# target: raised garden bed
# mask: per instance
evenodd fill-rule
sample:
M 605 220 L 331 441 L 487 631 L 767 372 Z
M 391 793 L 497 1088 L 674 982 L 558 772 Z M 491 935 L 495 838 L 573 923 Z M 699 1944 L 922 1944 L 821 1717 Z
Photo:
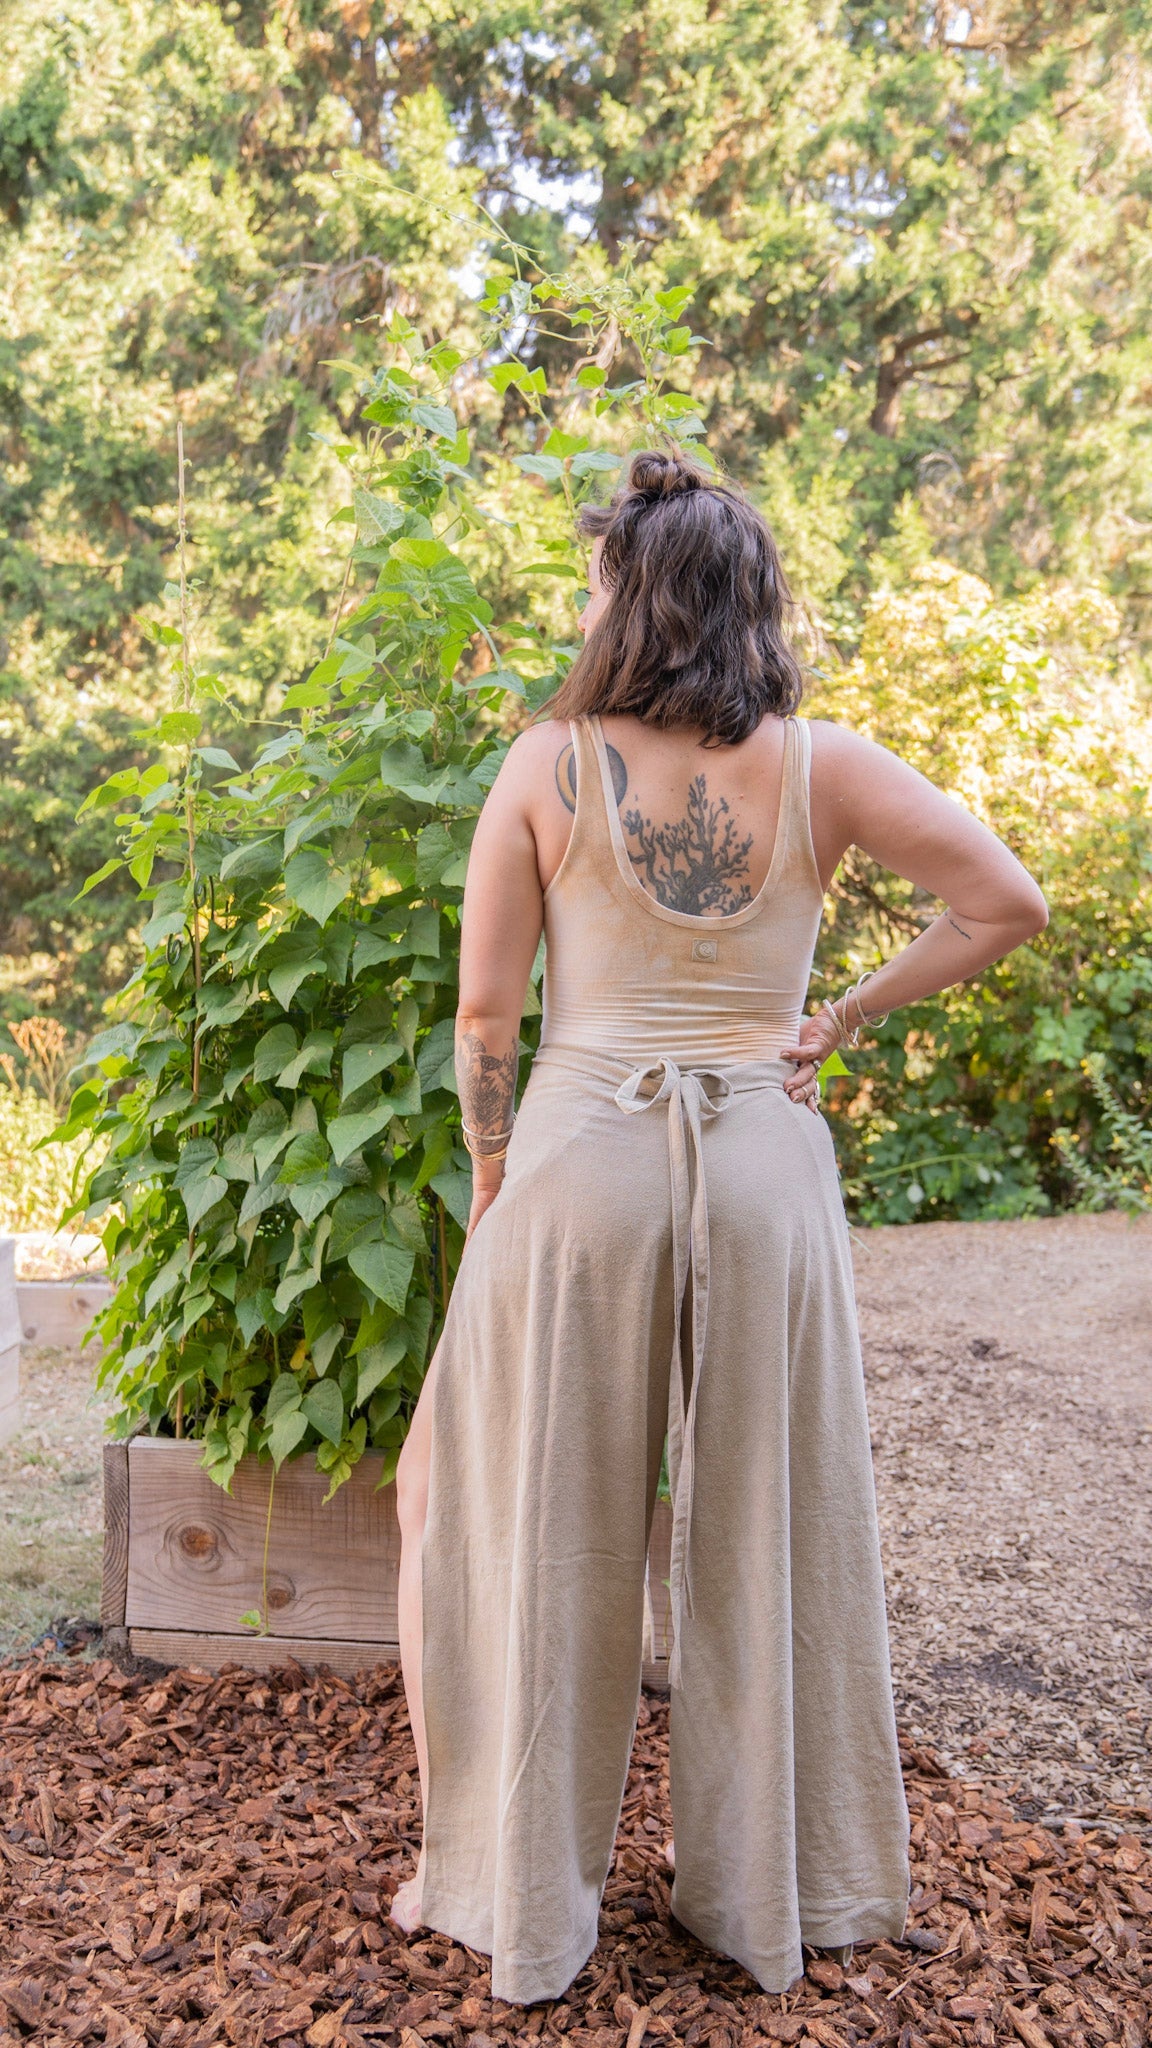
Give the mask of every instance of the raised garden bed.
M 284 1464 L 277 1475 L 268 1525 L 270 1465 L 242 1458 L 229 1497 L 200 1468 L 201 1443 L 140 1435 L 104 1448 L 105 1536 L 102 1620 L 111 1647 L 166 1664 L 217 1669 L 230 1662 L 261 1670 L 293 1660 L 308 1669 L 324 1664 L 343 1676 L 398 1657 L 397 1582 L 400 1551 L 394 1484 L 377 1490 L 382 1454 L 368 1452 L 330 1502 L 323 1504 L 329 1481 L 308 1456 Z M 668 1577 L 671 1522 L 669 1503 L 657 1502 L 649 1555 L 656 1646 L 666 1653 L 643 1666 L 643 1683 L 659 1688 L 667 1685 Z M 267 1634 L 242 1625 L 241 1615 L 263 1611 L 265 1527 L 268 1531 Z

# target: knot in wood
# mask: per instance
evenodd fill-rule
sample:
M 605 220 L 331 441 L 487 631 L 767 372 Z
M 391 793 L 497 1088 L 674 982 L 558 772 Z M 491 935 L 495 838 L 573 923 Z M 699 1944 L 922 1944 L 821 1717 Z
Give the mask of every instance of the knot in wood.
M 214 1557 L 218 1548 L 218 1536 L 212 1529 L 199 1524 L 187 1524 L 176 1533 L 179 1547 L 185 1557 L 194 1562 L 208 1561 Z
M 296 1587 L 290 1578 L 279 1576 L 274 1578 L 270 1575 L 268 1580 L 267 1603 L 269 1611 L 281 1611 L 296 1599 Z

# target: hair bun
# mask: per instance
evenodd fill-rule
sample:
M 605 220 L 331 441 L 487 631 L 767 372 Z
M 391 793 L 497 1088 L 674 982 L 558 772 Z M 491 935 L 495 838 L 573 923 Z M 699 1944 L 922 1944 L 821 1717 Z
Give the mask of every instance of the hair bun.
M 654 451 L 643 451 L 634 455 L 630 465 L 628 483 L 631 490 L 644 496 L 651 502 L 700 489 L 703 482 L 702 474 L 696 465 L 678 455 Z

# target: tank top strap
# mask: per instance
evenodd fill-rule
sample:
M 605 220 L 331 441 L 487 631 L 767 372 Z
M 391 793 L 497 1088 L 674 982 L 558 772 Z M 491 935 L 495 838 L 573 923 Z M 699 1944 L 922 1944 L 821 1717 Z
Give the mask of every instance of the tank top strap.
M 811 733 L 808 720 L 792 714 L 785 722 L 785 748 L 777 830 L 781 853 L 778 887 L 788 878 L 809 880 L 815 873 L 815 859 L 811 835 L 810 797 Z
M 576 801 L 566 865 L 599 868 L 607 878 L 616 873 L 616 863 L 608 812 L 609 790 L 605 785 L 606 756 L 603 766 L 592 720 L 587 717 L 575 717 L 570 721 L 576 772 Z

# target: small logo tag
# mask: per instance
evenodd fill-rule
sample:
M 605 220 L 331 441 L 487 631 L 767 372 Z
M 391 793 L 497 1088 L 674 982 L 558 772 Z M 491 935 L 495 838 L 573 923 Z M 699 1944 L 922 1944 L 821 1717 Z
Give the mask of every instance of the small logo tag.
M 718 952 L 718 943 L 715 939 L 705 938 L 699 938 L 692 943 L 691 954 L 692 959 L 704 961 L 716 961 Z

